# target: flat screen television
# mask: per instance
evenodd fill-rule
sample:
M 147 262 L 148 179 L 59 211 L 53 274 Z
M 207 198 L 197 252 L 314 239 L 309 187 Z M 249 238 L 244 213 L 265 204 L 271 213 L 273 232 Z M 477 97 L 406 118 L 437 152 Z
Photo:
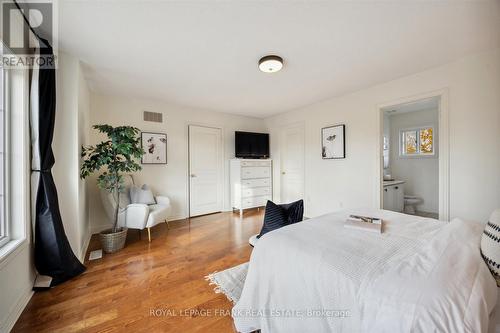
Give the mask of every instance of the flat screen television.
M 258 133 L 235 131 L 235 156 L 238 158 L 247 158 L 256 159 L 269 158 L 269 134 L 265 133 Z

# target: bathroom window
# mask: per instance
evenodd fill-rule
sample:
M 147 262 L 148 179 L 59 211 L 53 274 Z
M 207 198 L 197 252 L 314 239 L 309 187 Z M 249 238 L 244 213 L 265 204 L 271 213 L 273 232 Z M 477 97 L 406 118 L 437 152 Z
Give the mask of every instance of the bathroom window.
M 434 127 L 420 127 L 422 128 L 417 128 L 402 130 L 400 133 L 400 143 L 401 141 L 400 154 L 402 156 L 430 156 L 434 155 Z

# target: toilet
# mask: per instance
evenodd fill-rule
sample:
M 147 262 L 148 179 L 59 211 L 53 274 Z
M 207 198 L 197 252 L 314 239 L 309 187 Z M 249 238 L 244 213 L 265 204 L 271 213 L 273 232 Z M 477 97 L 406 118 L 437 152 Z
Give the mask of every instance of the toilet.
M 416 213 L 416 206 L 422 203 L 423 201 L 421 197 L 408 195 L 404 195 L 404 212 L 407 214 L 415 215 Z

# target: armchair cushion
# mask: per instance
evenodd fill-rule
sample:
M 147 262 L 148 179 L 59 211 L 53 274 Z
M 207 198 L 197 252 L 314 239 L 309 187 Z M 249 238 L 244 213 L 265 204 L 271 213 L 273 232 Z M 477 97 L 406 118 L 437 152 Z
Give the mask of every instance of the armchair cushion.
M 169 214 L 170 207 L 158 204 L 153 204 L 155 205 L 149 205 L 149 216 L 146 223 L 146 227 L 151 227 L 159 223 L 165 222 Z
M 132 203 L 137 204 L 145 204 L 149 205 L 154 204 L 156 203 L 152 192 L 149 187 L 145 184 L 140 188 L 136 186 L 132 186 L 130 189 L 130 196 Z
M 143 229 L 146 222 L 148 218 L 150 211 L 149 206 L 145 204 L 131 204 L 127 206 L 127 207 L 124 213 L 125 217 L 124 225 L 128 228 L 135 229 Z

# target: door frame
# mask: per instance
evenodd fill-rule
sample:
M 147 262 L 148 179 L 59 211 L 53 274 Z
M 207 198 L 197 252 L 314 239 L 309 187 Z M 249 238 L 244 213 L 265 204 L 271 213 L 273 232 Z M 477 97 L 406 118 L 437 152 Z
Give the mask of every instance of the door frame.
M 376 151 L 378 163 L 377 162 L 376 175 L 375 190 L 376 205 L 382 209 L 383 205 L 383 134 L 384 109 L 389 107 L 407 103 L 415 102 L 420 100 L 434 97 L 439 98 L 438 111 L 438 115 L 439 122 L 438 126 L 439 136 L 438 148 L 439 154 L 438 158 L 439 162 L 439 219 L 443 221 L 449 221 L 450 217 L 450 185 L 449 176 L 450 176 L 449 157 L 449 91 L 447 87 L 442 89 L 433 91 L 399 99 L 377 105 L 376 109 L 379 117 L 377 138 L 378 142 Z
M 306 186 L 305 188 L 306 181 L 305 176 L 306 178 L 305 166 L 306 144 L 305 139 L 306 135 L 305 122 L 301 121 L 299 122 L 291 123 L 280 127 L 280 141 L 279 145 L 280 153 L 280 162 L 278 174 L 279 184 L 279 201 L 283 202 L 284 195 L 282 178 L 284 170 L 283 171 L 284 163 L 284 146 L 285 140 L 284 141 L 285 134 L 285 130 L 293 128 L 299 128 L 302 130 L 303 136 L 302 138 L 303 142 L 302 167 L 303 165 L 302 176 L 302 185 L 304 201 L 306 201 Z
M 220 184 L 217 184 L 222 188 L 221 195 L 222 193 L 221 211 L 225 210 L 224 206 L 226 199 L 226 189 L 224 185 L 224 181 L 226 173 L 226 166 L 224 162 L 225 158 L 224 135 L 224 128 L 220 126 L 214 125 L 210 125 L 202 123 L 194 122 L 187 122 L 186 125 L 187 147 L 187 155 L 186 159 L 187 163 L 186 173 L 185 177 L 187 178 L 186 194 L 187 216 L 188 219 L 192 217 L 191 214 L 191 181 L 190 172 L 191 168 L 190 153 L 190 127 L 193 126 L 202 127 L 220 130 L 221 134 L 220 147 L 221 145 L 221 152 L 220 163 L 222 167 L 219 171 L 220 180 Z

